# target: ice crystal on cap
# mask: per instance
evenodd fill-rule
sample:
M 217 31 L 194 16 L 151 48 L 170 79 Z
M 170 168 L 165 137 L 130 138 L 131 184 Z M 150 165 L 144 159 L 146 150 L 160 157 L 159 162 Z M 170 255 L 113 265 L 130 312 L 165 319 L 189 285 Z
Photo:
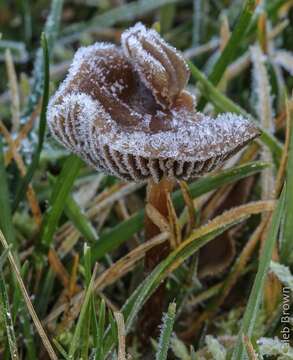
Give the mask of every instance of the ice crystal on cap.
M 122 47 L 103 43 L 98 43 L 79 50 L 75 56 L 67 77 L 50 101 L 48 111 L 48 121 L 52 134 L 66 147 L 80 156 L 93 167 L 126 180 L 140 181 L 152 178 L 157 182 L 163 177 L 188 180 L 212 170 L 254 138 L 260 133 L 252 123 L 242 117 L 231 114 L 223 114 L 213 119 L 195 111 L 195 100 L 185 88 L 190 74 L 182 56 L 153 30 L 148 30 L 140 23 L 122 33 Z
M 178 96 L 188 82 L 189 76 L 189 70 L 182 56 L 178 53 L 176 49 L 167 44 L 159 35 L 155 30 L 147 30 L 143 24 L 139 23 L 123 33 L 121 39 L 122 46 L 125 53 L 132 63 L 134 67 L 138 72 L 142 80 L 153 93 L 158 102 L 163 106 L 170 106 Z

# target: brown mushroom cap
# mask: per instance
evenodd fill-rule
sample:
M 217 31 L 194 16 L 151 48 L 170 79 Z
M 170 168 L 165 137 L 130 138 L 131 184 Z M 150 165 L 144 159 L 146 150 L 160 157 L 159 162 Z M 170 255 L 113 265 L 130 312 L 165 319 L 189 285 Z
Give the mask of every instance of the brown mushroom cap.
M 253 124 L 242 117 L 231 114 L 223 114 L 213 119 L 195 111 L 193 97 L 183 89 L 188 80 L 189 74 L 185 62 L 179 53 L 167 44 L 152 30 L 147 30 L 140 24 L 125 32 L 122 37 L 123 48 L 103 43 L 80 49 L 76 54 L 66 79 L 51 100 L 48 109 L 48 121 L 52 134 L 66 147 L 80 156 L 91 165 L 98 169 L 124 179 L 137 181 L 153 178 L 157 183 L 163 176 L 188 180 L 213 169 L 258 135 L 259 132 Z

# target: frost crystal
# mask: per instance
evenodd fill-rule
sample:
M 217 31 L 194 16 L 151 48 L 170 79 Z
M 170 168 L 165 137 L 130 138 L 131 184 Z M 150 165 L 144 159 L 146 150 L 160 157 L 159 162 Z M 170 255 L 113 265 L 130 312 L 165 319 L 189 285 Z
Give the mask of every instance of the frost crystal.
M 142 80 L 149 89 L 151 89 L 158 102 L 163 106 L 171 105 L 174 100 L 180 93 L 187 84 L 189 77 L 189 70 L 181 54 L 179 54 L 175 48 L 167 44 L 159 35 L 155 30 L 147 30 L 143 24 L 139 23 L 122 34 L 121 41 L 124 52 L 140 75 Z
M 280 65 L 287 71 L 289 72 L 292 77 L 293 75 L 293 53 L 285 50 L 278 50 L 277 52 L 276 50 L 275 62 Z
M 228 113 L 213 119 L 195 111 L 195 102 L 193 96 L 184 88 L 188 80 L 189 74 L 187 67 L 181 55 L 164 41 L 154 30 L 148 30 L 141 24 L 137 24 L 122 35 L 122 48 L 110 44 L 100 43 L 79 50 L 75 56 L 67 77 L 49 103 L 48 120 L 51 132 L 64 146 L 80 156 L 93 167 L 126 180 L 140 181 L 152 178 L 158 182 L 163 176 L 187 180 L 212 170 L 258 135 L 258 131 L 252 123 L 239 116 Z
M 278 338 L 277 337 L 273 338 L 268 338 L 262 337 L 257 341 L 259 348 L 260 354 L 263 356 L 275 356 L 277 355 L 279 360 L 289 360 L 293 358 L 293 348 L 289 345 L 291 344 L 282 341 Z

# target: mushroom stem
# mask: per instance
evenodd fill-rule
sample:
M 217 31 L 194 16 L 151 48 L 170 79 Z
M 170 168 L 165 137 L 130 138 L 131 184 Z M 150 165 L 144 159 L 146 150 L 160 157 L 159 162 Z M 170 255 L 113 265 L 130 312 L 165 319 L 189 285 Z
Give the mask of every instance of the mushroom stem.
M 164 300 L 165 284 L 162 283 L 145 305 L 143 311 L 143 315 L 141 324 L 142 328 L 142 340 L 145 342 L 149 342 L 150 338 L 154 336 L 154 331 L 157 330 L 160 323 L 164 305 Z M 147 189 L 147 203 L 150 204 L 158 210 L 164 217 L 168 218 L 167 195 L 171 192 L 176 182 L 165 177 L 158 183 L 154 183 L 152 179 L 149 181 Z M 165 242 L 155 247 L 154 247 L 147 252 L 145 258 L 145 273 L 148 274 L 170 253 L 170 246 L 168 242 Z M 150 218 L 146 215 L 145 220 L 145 235 L 146 241 L 161 233 L 161 230 L 154 224 Z
M 173 190 L 174 186 L 174 181 L 166 178 L 163 178 L 159 183 L 155 183 L 151 179 L 148 184 L 146 202 L 156 208 L 166 219 L 168 216 L 167 195 Z M 170 243 L 166 242 L 151 249 L 146 253 L 145 264 L 145 270 L 148 274 L 169 252 L 169 244 Z M 150 218 L 146 214 L 145 221 L 145 239 L 148 240 L 161 233 L 159 228 L 154 224 Z

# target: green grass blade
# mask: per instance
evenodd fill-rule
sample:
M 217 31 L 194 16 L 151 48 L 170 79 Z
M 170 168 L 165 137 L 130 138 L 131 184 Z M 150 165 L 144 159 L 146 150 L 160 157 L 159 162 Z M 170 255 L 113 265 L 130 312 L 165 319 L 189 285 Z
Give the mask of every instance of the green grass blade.
M 276 208 L 274 211 L 270 229 L 263 247 L 258 269 L 252 289 L 249 298 L 243 318 L 241 327 L 238 338 L 237 345 L 233 353 L 232 360 L 241 360 L 246 358 L 245 353 L 246 351 L 242 341 L 243 336 L 251 337 L 255 326 L 257 316 L 263 295 L 263 290 L 266 278 L 269 268 L 272 256 L 273 249 L 277 239 L 281 220 L 284 215 L 284 208 L 286 196 L 286 187 L 284 187 Z
M 30 360 L 37 360 L 37 348 L 36 350 L 37 345 L 35 339 L 35 333 L 32 325 L 30 319 L 29 315 L 27 311 L 26 306 L 19 287 L 16 286 L 13 293 L 13 302 L 12 306 L 13 314 L 13 322 L 19 321 L 21 328 L 22 333 L 25 340 L 25 345 L 27 356 Z M 20 270 L 21 275 L 22 279 L 25 279 L 29 270 L 29 265 L 28 261 L 25 261 Z
M 64 210 L 65 213 L 68 218 L 89 243 L 92 243 L 97 241 L 99 237 L 96 231 L 89 220 L 79 206 L 72 196 L 68 195 L 65 205 Z M 49 179 L 52 186 L 56 183 L 56 179 L 51 175 L 49 175 Z
M 89 243 L 96 243 L 99 237 L 96 231 L 84 213 L 74 199 L 70 196 L 68 196 L 66 202 L 65 206 L 64 211 L 67 217 L 71 220 L 73 224 L 79 231 Z
M 111 341 L 113 344 L 116 343 L 118 336 L 118 332 L 117 325 L 115 321 L 114 316 L 111 310 L 109 310 L 109 317 L 110 331 Z M 99 360 L 101 359 L 97 359 L 95 360 Z
M 237 50 L 245 36 L 246 36 L 247 30 L 252 19 L 256 5 L 256 0 L 246 0 L 241 13 L 227 44 L 213 67 L 211 72 L 208 77 L 209 81 L 214 85 L 218 84 L 224 74 L 227 67 L 234 60 Z M 203 99 L 198 102 L 198 109 L 202 110 L 207 100 Z
M 90 282 L 91 276 L 91 248 L 86 244 L 84 244 L 83 251 L 83 258 L 84 274 L 86 286 L 88 287 Z
M 8 49 L 11 51 L 13 58 L 15 62 L 23 62 L 27 61 L 28 57 L 28 53 L 27 51 L 24 43 L 19 41 L 9 40 L 2 40 L 0 34 L 0 56 L 4 57 L 4 52 Z
M 64 359 L 68 360 L 69 358 L 65 350 L 64 349 L 59 343 L 56 339 L 53 339 L 52 341 L 56 348 L 63 357 Z
M 204 4 L 203 0 L 193 0 L 193 19 L 192 38 L 192 45 L 195 46 L 199 46 L 201 41 L 202 28 L 203 24 L 204 14 Z
M 16 210 L 26 191 L 29 184 L 33 177 L 34 173 L 38 166 L 41 152 L 43 147 L 46 129 L 46 116 L 49 97 L 49 56 L 48 45 L 46 37 L 43 32 L 41 39 L 41 41 L 43 52 L 44 70 L 43 68 L 44 78 L 43 90 L 42 105 L 39 124 L 38 137 L 38 143 L 35 151 L 33 155 L 32 161 L 29 167 L 25 176 L 21 181 L 18 186 L 16 194 L 13 208 L 13 212 Z
M 268 18 L 278 17 L 278 12 L 281 7 L 288 1 L 286 0 L 275 0 L 273 1 L 265 1 L 262 6 L 264 6 L 267 17 Z M 251 23 L 249 28 L 247 31 L 247 35 L 249 36 L 256 32 L 257 24 L 258 17 L 254 17 L 252 22 Z
M 44 277 L 42 284 L 42 286 L 36 298 L 35 305 L 36 310 L 37 312 L 40 316 L 44 316 L 46 313 L 48 308 L 50 296 L 52 292 L 54 285 L 55 278 L 55 274 L 51 268 L 49 268 Z M 40 269 L 42 266 L 42 264 L 40 264 Z
M 173 22 L 176 11 L 176 5 L 174 4 L 168 4 L 162 7 L 161 8 L 159 13 L 160 33 L 163 34 L 164 34 L 168 32 L 172 27 Z
M 24 35 L 24 40 L 27 46 L 29 47 L 31 46 L 32 34 L 32 25 L 31 8 L 29 0 L 22 0 L 21 3 L 23 14 L 23 19 Z
M 286 171 L 286 181 L 287 185 L 286 200 L 286 215 L 284 221 L 283 232 L 282 236 L 281 249 L 280 253 L 282 262 L 289 265 L 293 262 L 293 258 L 292 254 L 293 246 L 292 236 L 293 232 L 293 200 L 292 202 L 293 196 L 293 113 L 286 115 L 291 116 L 290 123 L 290 138 L 288 154 L 288 161 Z
M 104 355 L 104 349 L 103 338 L 105 327 L 106 306 L 104 299 L 101 299 L 100 305 L 99 308 L 99 314 L 97 338 L 97 342 L 95 359 L 98 360 L 99 360 L 103 359 Z
M 158 350 L 156 354 L 156 360 L 166 360 L 167 358 L 168 351 L 173 328 L 175 319 L 176 311 L 176 303 L 171 303 L 168 308 L 168 312 L 163 316 L 163 322 L 161 330 L 160 338 L 159 339 Z
M 23 308 L 24 310 L 24 304 L 21 292 L 19 287 L 17 285 L 15 289 L 14 288 L 13 298 L 13 302 L 12 306 L 13 310 L 13 321 L 15 322 L 17 319 L 18 313 L 22 315 L 26 315 L 26 312 L 24 311 L 22 312 Z M 24 280 L 25 279 L 29 268 L 29 265 L 28 261 L 25 261 L 22 266 L 20 270 L 21 276 Z M 10 247 L 7 249 L 9 252 Z
M 28 105 L 25 113 L 30 114 L 33 110 L 38 102 L 42 94 L 42 85 L 44 81 L 45 73 L 44 75 L 45 63 L 42 54 L 42 50 L 43 49 L 39 48 L 36 54 L 33 73 L 32 90 L 31 94 L 28 100 Z M 59 32 L 59 28 L 63 6 L 64 0 L 51 0 L 51 7 L 43 31 L 48 42 L 48 49 L 50 54 L 52 53 L 53 47 L 56 40 Z
M 96 16 L 87 22 L 83 22 L 74 24 L 67 27 L 64 32 L 65 35 L 70 35 L 71 42 L 75 38 L 80 38 L 81 32 L 90 31 L 94 29 L 101 28 L 110 27 L 116 24 L 117 22 L 134 20 L 136 18 L 142 16 L 163 6 L 169 4 L 174 4 L 180 2 L 180 0 L 142 0 L 133 2 L 121 5 L 102 14 Z
M 83 327 L 87 312 L 89 308 L 90 300 L 92 294 L 94 290 L 94 279 L 95 281 L 97 267 L 95 266 L 90 283 L 85 294 L 79 317 L 76 325 L 74 333 L 69 350 L 68 355 L 68 359 L 76 359 L 75 355 L 81 343 L 81 336 Z
M 195 240 L 191 245 L 183 249 L 182 253 L 175 250 L 152 271 L 152 272 L 138 287 L 123 306 L 122 310 L 126 324 L 126 332 L 130 329 L 136 316 L 144 304 L 163 279 L 168 270 L 179 257 L 183 261 L 197 251 L 203 246 L 226 230 L 228 229 L 228 227 L 224 227 Z M 112 330 L 110 329 L 106 332 L 105 345 L 106 353 L 108 353 L 114 344 L 113 339 L 109 334 Z M 115 342 L 118 339 L 114 339 Z
M 227 67 L 234 59 L 238 48 L 246 34 L 246 31 L 249 25 L 253 15 L 256 4 L 256 0 L 246 0 L 241 13 L 227 44 L 224 49 L 219 58 L 215 64 L 208 78 L 212 84 L 217 85 L 221 79 Z
M 18 360 L 19 356 L 17 346 L 16 338 L 14 330 L 14 325 L 12 320 L 12 316 L 9 304 L 8 296 L 6 287 L 4 279 L 1 272 L 0 277 L 0 300 L 2 317 L 4 320 L 7 336 L 9 346 L 10 354 L 12 360 Z
M 237 215 L 235 218 L 231 218 L 223 224 L 219 224 L 216 228 L 209 228 L 204 235 L 199 235 L 195 232 L 186 240 L 155 268 L 149 276 L 143 281 L 129 298 L 128 300 L 122 308 L 124 317 L 126 324 L 126 330 L 129 331 L 137 314 L 144 304 L 164 278 L 168 275 L 169 271 L 173 271 L 177 268 L 187 259 L 195 253 L 201 248 L 217 236 L 218 236 L 231 227 L 247 219 L 250 215 L 246 213 Z M 110 349 L 114 345 L 109 335 L 108 336 L 110 330 L 108 330 L 106 342 L 106 354 Z
M 192 76 L 199 82 L 202 88 L 201 91 L 204 96 L 212 103 L 223 112 L 232 112 L 243 115 L 245 117 L 254 121 L 259 128 L 260 124 L 253 120 L 252 116 L 222 93 L 216 88 L 196 66 L 189 61 L 189 65 L 191 72 Z M 282 151 L 282 146 L 276 138 L 268 131 L 264 129 L 260 129 L 262 132 L 261 139 L 263 143 L 267 145 L 273 154 L 275 154 L 277 158 L 280 158 Z
M 92 260 L 95 261 L 103 257 L 106 253 L 111 252 L 127 240 L 135 233 L 143 228 L 144 211 L 141 210 L 130 218 L 100 236 L 99 240 L 92 246 Z M 189 185 L 191 196 L 194 198 L 217 188 L 223 185 L 238 181 L 239 180 L 259 172 L 268 166 L 268 164 L 261 162 L 253 162 L 248 164 L 237 166 L 231 169 L 225 170 L 215 175 L 209 175 L 194 182 Z M 176 191 L 173 196 L 173 201 L 176 209 L 182 209 L 184 202 L 181 191 Z
M 3 145 L 1 135 L 0 137 L 0 210 L 0 228 L 10 244 L 14 244 L 15 239 L 14 235 L 14 231 L 12 223 L 11 212 L 9 193 L 9 189 L 8 187 L 6 169 L 5 169 L 3 153 Z
M 50 246 L 52 239 L 60 218 L 64 209 L 65 203 L 67 199 L 72 187 L 75 180 L 78 175 L 82 162 L 79 158 L 74 155 L 70 155 L 66 160 L 59 176 L 58 177 L 53 189 L 51 197 L 50 202 L 51 207 L 46 218 L 42 231 L 42 243 L 46 246 Z
M 87 359 L 88 357 L 89 348 L 90 344 L 90 320 L 94 313 L 93 312 L 94 310 L 91 305 L 92 303 L 91 299 L 90 299 L 88 307 L 85 313 L 83 324 L 81 330 L 81 337 L 83 340 L 81 344 L 81 359 Z
M 11 244 L 7 249 L 4 250 L 0 257 L 0 273 L 2 273 L 2 270 L 4 266 L 6 260 L 8 256 L 9 252 L 11 248 Z
M 90 332 L 91 319 L 93 319 L 96 315 L 95 307 L 93 306 L 94 304 L 94 296 L 92 293 L 89 301 L 89 305 L 85 315 L 84 323 L 81 330 L 81 337 L 83 341 L 81 345 L 81 358 L 83 359 L 87 359 L 88 357 L 90 338 L 91 333 Z M 91 249 L 85 243 L 84 248 L 84 264 L 85 278 L 86 286 L 89 287 L 91 278 Z

